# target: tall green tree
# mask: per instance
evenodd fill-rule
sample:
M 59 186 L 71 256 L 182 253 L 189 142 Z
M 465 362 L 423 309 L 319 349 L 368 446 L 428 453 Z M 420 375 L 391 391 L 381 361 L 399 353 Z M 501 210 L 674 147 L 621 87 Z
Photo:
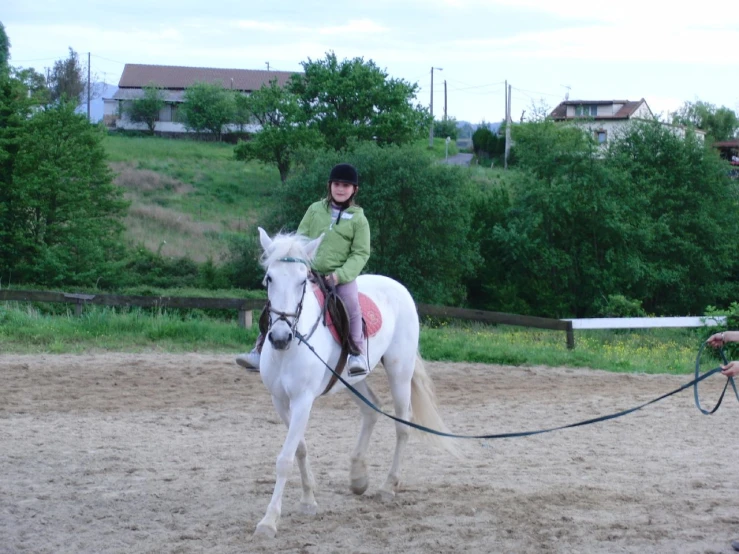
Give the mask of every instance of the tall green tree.
M 371 60 L 366 61 L 362 58 L 339 61 L 334 53 L 330 51 L 323 60 L 309 60 L 302 62 L 303 74 L 293 74 L 286 88 L 296 94 L 310 126 L 317 129 L 325 138 L 327 144 L 337 150 L 344 148 L 352 138 L 360 140 L 372 140 L 379 144 L 404 144 L 424 135 L 432 121 L 426 108 L 413 103 L 419 87 L 401 79 L 391 78 Z
M 515 126 L 514 133 L 521 170 L 512 181 L 511 188 L 498 191 L 477 207 L 478 238 L 485 263 L 473 296 L 488 309 L 557 317 L 583 317 L 593 314 L 593 301 L 614 288 L 612 261 L 628 252 L 621 214 L 627 183 L 616 173 L 608 172 L 600 160 L 600 152 L 590 137 L 576 128 L 545 121 Z
M 48 75 L 48 88 L 50 92 L 50 100 L 53 102 L 63 101 L 72 102 L 76 105 L 80 102 L 82 93 L 85 89 L 85 80 L 83 77 L 83 70 L 79 60 L 78 54 L 70 46 L 68 58 L 61 60 L 57 60 Z
M 236 158 L 247 161 L 253 159 L 276 166 L 279 171 L 282 182 L 286 181 L 296 154 L 301 148 L 315 148 L 323 143 L 322 137 L 319 132 L 307 126 L 304 113 L 300 107 L 296 96 L 278 85 L 276 81 L 272 81 L 268 86 L 263 86 L 248 96 L 237 97 L 237 105 L 240 105 L 242 110 L 250 115 L 250 119 L 262 127 L 249 141 L 242 141 L 235 148 Z
M 352 163 L 359 171 L 359 187 L 357 203 L 363 207 L 371 228 L 372 253 L 365 271 L 394 277 L 407 286 L 417 301 L 459 306 L 465 302 L 465 281 L 473 275 L 480 260 L 476 244 L 470 240 L 472 219 L 471 207 L 473 190 L 463 169 L 437 163 L 423 148 L 412 145 L 382 147 L 366 141 L 354 144 L 350 151 L 338 152 L 333 151 L 309 152 L 300 162 L 301 171 L 294 173 L 286 183 L 278 214 L 264 214 L 262 224 L 267 229 L 296 229 L 310 200 L 325 197 L 328 176 L 333 165 L 339 162 Z
M 452 140 L 457 140 L 458 134 L 457 122 L 455 118 L 452 117 L 434 121 L 434 136 L 444 138 L 448 137 Z
M 0 75 L 0 281 L 7 283 L 12 276 L 12 264 L 15 257 L 15 246 L 14 242 L 15 230 L 22 222 L 22 206 L 17 206 L 14 201 L 13 186 L 13 177 L 16 159 L 19 149 L 20 135 L 31 114 L 30 104 L 26 90 L 21 82 L 6 75 Z
M 180 109 L 180 115 L 186 127 L 198 133 L 211 132 L 220 142 L 225 126 L 234 121 L 235 115 L 235 100 L 233 91 L 224 88 L 221 83 L 215 83 L 197 82 L 184 91 L 184 101 Z
M 588 133 L 546 120 L 540 123 L 528 123 L 514 128 L 520 170 L 508 186 L 477 205 L 475 212 L 481 251 L 486 262 L 478 280 L 484 285 L 471 289 L 473 298 L 489 309 L 556 317 L 587 317 L 605 314 L 611 298 L 622 297 L 625 303 L 640 304 L 649 313 L 660 315 L 685 315 L 701 313 L 708 304 L 721 305 L 735 294 L 739 249 L 734 240 L 723 239 L 739 233 L 739 222 L 734 216 L 738 194 L 714 150 L 706 148 L 692 132 L 682 139 L 670 127 L 654 122 L 632 124 L 603 152 Z
M 154 134 L 156 123 L 159 119 L 160 110 L 165 107 L 164 95 L 163 90 L 154 83 L 150 83 L 143 89 L 144 95 L 140 98 L 133 99 L 127 109 L 128 117 L 134 122 L 146 124 L 150 134 Z
M 116 261 L 122 258 L 122 221 L 127 204 L 122 198 L 122 190 L 112 184 L 112 174 L 107 165 L 103 143 L 105 129 L 89 125 L 84 116 L 74 113 L 74 103 L 61 102 L 29 118 L 19 133 L 11 183 L 4 195 L 6 210 L 2 215 L 10 248 L 3 252 L 5 259 L 0 260 L 0 266 L 15 275 L 16 280 L 56 286 L 63 284 L 95 285 L 101 282 L 108 285 L 116 279 Z
M 46 84 L 46 78 L 40 73 L 33 68 L 26 68 L 18 67 L 16 68 L 11 68 L 11 76 L 22 83 L 30 95 L 32 103 L 36 105 L 44 105 L 50 102 L 50 94 Z
M 671 114 L 673 123 L 692 127 L 703 130 L 715 141 L 724 141 L 736 137 L 739 130 L 739 118 L 736 112 L 726 107 L 717 107 L 712 104 L 700 101 L 686 102 L 676 111 Z
M 631 265 L 622 288 L 629 297 L 641 299 L 646 311 L 662 315 L 701 314 L 707 305 L 725 305 L 727 298 L 735 299 L 739 246 L 730 238 L 739 234 L 739 222 L 736 217 L 738 195 L 736 186 L 728 176 L 716 150 L 707 147 L 691 132 L 683 138 L 657 122 L 632 125 L 624 136 L 610 146 L 606 160 L 608 166 L 624 172 L 632 191 L 626 199 L 632 213 L 631 224 L 633 229 L 629 246 L 639 254 L 639 263 Z
M 9 63 L 10 57 L 10 47 L 11 45 L 3 24 L 0 21 L 0 74 L 8 73 L 10 67 Z

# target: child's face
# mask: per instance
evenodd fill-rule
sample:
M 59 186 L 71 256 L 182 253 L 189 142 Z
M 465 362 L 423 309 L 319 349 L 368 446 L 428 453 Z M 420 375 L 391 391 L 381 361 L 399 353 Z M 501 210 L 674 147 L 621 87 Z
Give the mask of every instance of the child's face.
M 351 197 L 354 192 L 354 186 L 350 183 L 331 181 L 331 194 L 334 201 L 340 204 L 346 202 Z

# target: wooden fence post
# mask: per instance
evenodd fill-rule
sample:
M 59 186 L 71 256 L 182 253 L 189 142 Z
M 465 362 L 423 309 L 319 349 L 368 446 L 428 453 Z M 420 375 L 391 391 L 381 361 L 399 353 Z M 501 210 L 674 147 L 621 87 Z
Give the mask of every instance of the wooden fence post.
M 238 319 L 240 327 L 248 329 L 252 327 L 253 321 L 253 314 L 252 310 L 240 309 L 238 313 Z
M 574 337 L 573 326 L 572 321 L 567 321 L 566 334 L 567 348 L 571 350 L 575 348 L 575 342 Z
M 86 302 L 94 299 L 96 295 L 82 294 L 74 294 L 64 293 L 64 298 L 69 298 L 75 300 L 75 316 L 80 317 L 82 313 L 83 306 Z

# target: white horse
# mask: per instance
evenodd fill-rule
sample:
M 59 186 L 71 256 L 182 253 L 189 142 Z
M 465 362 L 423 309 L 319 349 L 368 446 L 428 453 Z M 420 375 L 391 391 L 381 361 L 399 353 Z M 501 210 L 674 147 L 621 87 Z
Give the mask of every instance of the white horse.
M 335 368 L 340 355 L 340 347 L 321 321 L 321 308 L 308 280 L 311 260 L 323 237 L 311 241 L 299 235 L 279 234 L 272 239 L 259 227 L 270 309 L 270 325 L 261 355 L 260 373 L 279 415 L 288 428 L 286 439 L 276 461 L 276 483 L 266 514 L 257 526 L 255 533 L 275 537 L 280 516 L 283 492 L 295 458 L 298 462 L 302 483 L 301 509 L 306 514 L 316 513 L 315 481 L 309 465 L 305 435 L 313 402 L 324 392 L 332 374 L 323 362 Z M 439 431 L 448 431 L 436 408 L 433 385 L 418 354 L 419 320 L 414 301 L 405 287 L 390 278 L 376 275 L 363 275 L 358 278 L 359 289 L 376 303 L 382 315 L 382 325 L 378 333 L 369 339 L 367 351 L 370 368 L 382 361 L 388 378 L 396 417 L 406 420 L 412 415 L 414 422 Z M 350 489 L 360 496 L 369 487 L 365 457 L 371 434 L 379 415 L 354 395 L 362 416 L 361 432 L 351 457 Z M 396 447 L 389 473 L 379 492 L 383 499 L 393 499 L 400 486 L 400 463 L 409 435 L 409 426 L 396 422 Z M 377 406 L 377 398 L 365 380 L 350 384 Z M 452 453 L 457 453 L 449 438 L 429 434 L 432 440 Z M 315 353 L 296 337 L 306 337 Z M 347 388 L 339 381 L 331 391 Z

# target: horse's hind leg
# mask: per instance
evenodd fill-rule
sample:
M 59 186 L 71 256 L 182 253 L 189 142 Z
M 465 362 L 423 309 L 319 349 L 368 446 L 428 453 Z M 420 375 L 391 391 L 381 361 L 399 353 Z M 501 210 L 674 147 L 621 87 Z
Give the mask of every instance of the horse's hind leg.
M 383 361 L 389 381 L 396 417 L 408 421 L 410 417 L 411 383 L 414 368 L 416 352 L 406 350 L 395 354 L 387 353 L 383 357 Z M 396 446 L 390 471 L 385 482 L 379 490 L 380 497 L 386 501 L 393 500 L 400 486 L 400 467 L 403 454 L 409 438 L 409 426 L 396 422 Z
M 370 438 L 375 425 L 380 415 L 355 395 L 352 395 L 360 410 L 362 418 L 361 429 L 357 443 L 351 457 L 350 480 L 350 487 L 353 493 L 359 495 L 363 494 L 368 487 L 369 482 L 366 461 L 366 453 L 368 449 Z M 378 399 L 367 383 L 363 380 L 353 386 L 374 404 L 378 406 Z

